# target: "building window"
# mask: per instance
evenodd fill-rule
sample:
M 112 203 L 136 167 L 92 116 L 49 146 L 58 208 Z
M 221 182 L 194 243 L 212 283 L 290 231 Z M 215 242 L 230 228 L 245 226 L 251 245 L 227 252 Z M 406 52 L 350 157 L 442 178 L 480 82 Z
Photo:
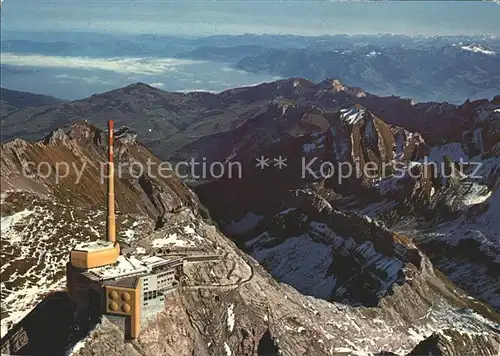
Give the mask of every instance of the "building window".
M 149 291 L 145 293 L 144 292 L 143 300 L 149 300 L 157 298 L 158 294 L 159 293 L 155 290 L 156 291 Z
M 156 291 L 147 291 L 149 292 L 144 293 L 143 299 L 145 300 L 149 300 L 155 298 L 155 294 L 154 292 Z

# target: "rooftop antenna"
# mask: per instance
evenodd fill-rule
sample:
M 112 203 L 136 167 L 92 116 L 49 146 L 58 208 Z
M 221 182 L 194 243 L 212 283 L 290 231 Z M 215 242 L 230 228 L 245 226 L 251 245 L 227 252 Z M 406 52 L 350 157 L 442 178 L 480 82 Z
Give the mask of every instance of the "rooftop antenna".
M 108 170 L 107 203 L 107 240 L 116 244 L 116 232 L 115 209 L 114 179 L 114 124 L 113 120 L 108 120 Z
M 108 150 L 107 203 L 107 221 L 106 232 L 107 236 L 106 241 L 94 241 L 78 244 L 71 250 L 70 257 L 70 262 L 72 266 L 81 269 L 87 269 L 115 264 L 121 252 L 119 244 L 116 240 L 115 202 L 114 181 L 114 124 L 112 120 L 108 120 Z

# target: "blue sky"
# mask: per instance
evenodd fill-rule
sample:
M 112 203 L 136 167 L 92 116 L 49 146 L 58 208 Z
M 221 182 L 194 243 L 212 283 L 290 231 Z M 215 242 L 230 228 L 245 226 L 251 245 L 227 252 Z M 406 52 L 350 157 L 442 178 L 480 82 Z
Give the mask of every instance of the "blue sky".
M 121 33 L 150 33 L 180 35 L 201 35 L 256 33 L 313 35 L 332 34 L 367 34 L 390 33 L 427 36 L 456 34 L 477 35 L 500 35 L 498 20 L 500 16 L 500 5 L 491 2 L 441 1 L 388 2 L 354 3 L 309 0 L 303 1 L 232 1 L 228 0 L 210 1 L 129 0 L 87 1 L 65 0 L 54 1 L 32 0 L 5 0 L 2 5 L 2 31 L 84 31 L 114 34 Z

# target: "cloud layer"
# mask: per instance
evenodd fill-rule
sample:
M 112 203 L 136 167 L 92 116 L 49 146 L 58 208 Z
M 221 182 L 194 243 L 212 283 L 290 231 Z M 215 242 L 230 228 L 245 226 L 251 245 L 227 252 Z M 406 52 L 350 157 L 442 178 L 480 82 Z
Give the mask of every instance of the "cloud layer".
M 1 53 L 1 63 L 11 70 L 2 72 L 2 85 L 10 89 L 50 95 L 71 100 L 87 97 L 93 94 L 111 90 L 138 82 L 148 83 L 152 86 L 165 90 L 186 92 L 193 91 L 207 91 L 216 92 L 235 87 L 248 85 L 259 82 L 276 80 L 280 77 L 229 69 L 226 64 L 212 61 L 201 61 L 183 60 L 168 58 L 103 58 L 48 56 L 40 55 L 21 55 L 10 53 Z
M 153 75 L 171 72 L 175 72 L 187 66 L 204 62 L 198 61 L 168 58 L 90 58 L 82 57 L 67 57 L 34 55 L 21 55 L 10 53 L 2 53 L 0 57 L 3 64 L 28 67 L 49 68 L 61 68 L 110 71 L 123 74 L 134 75 Z

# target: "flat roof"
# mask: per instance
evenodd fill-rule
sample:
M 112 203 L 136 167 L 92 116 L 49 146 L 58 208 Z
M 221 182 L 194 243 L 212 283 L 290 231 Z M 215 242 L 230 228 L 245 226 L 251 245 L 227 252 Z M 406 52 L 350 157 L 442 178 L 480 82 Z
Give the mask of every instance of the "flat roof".
M 110 241 L 102 240 L 97 240 L 95 241 L 85 242 L 77 244 L 73 249 L 73 250 L 89 252 L 93 252 L 101 250 L 105 250 L 114 248 L 114 243 Z
M 159 256 L 149 256 L 141 259 L 142 263 L 143 263 L 149 267 L 156 267 L 156 266 L 164 264 L 170 261 L 170 259 L 166 259 Z
M 139 257 L 135 256 L 127 257 L 121 254 L 118 258 L 117 263 L 111 265 L 93 268 L 88 270 L 87 272 L 93 275 L 100 280 L 106 280 L 118 278 L 124 278 L 138 275 L 142 275 L 152 273 L 152 268 L 163 265 L 175 260 L 179 258 L 165 258 L 158 256 L 144 256 Z
M 148 273 L 149 269 L 145 266 L 140 261 L 133 257 L 128 258 L 120 254 L 116 263 L 112 265 L 97 267 L 89 270 L 91 273 L 104 280 L 108 279 L 112 279 L 118 277 L 125 277 L 134 274 L 144 273 Z
M 112 280 L 108 282 L 106 282 L 106 285 L 123 287 L 130 288 L 135 288 L 137 283 L 137 276 L 133 277 L 129 277 L 117 280 Z

